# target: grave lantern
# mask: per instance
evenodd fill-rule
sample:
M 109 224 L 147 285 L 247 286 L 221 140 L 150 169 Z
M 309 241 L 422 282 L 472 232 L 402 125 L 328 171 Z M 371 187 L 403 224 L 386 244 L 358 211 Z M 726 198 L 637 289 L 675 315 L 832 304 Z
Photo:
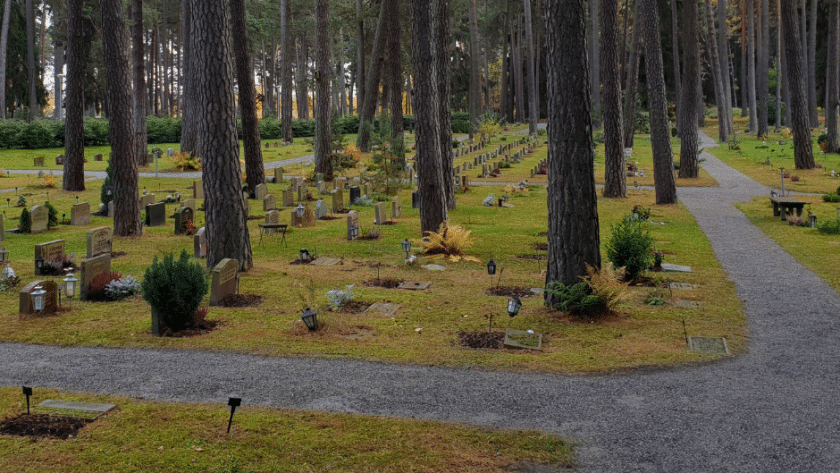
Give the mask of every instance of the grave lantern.
M 811 228 L 816 228 L 817 217 L 816 214 L 810 213 L 809 211 L 808 220 L 808 227 Z
M 407 239 L 406 239 L 401 243 L 402 249 L 402 250 L 406 255 L 406 259 L 408 259 L 411 248 L 412 243 Z
M 359 227 L 353 226 L 348 229 L 349 234 L 348 235 L 350 240 L 354 240 L 358 238 L 359 234 Z
M 509 197 L 507 196 L 509 195 L 503 195 L 501 200 L 504 202 L 507 202 Z
M 63 280 L 64 284 L 65 292 L 66 297 L 71 299 L 75 296 L 78 279 L 74 277 L 73 273 L 69 273 Z
M 9 252 L 4 247 L 0 247 L 0 263 L 4 263 L 9 261 Z
M 521 308 L 521 301 L 519 297 L 514 295 L 508 301 L 507 306 L 508 316 L 512 317 L 516 316 L 519 312 Z
M 490 260 L 487 264 L 488 275 L 494 275 L 496 272 L 497 265 L 495 261 L 491 258 Z
M 310 254 L 308 249 L 301 249 L 299 252 L 299 257 L 300 261 L 304 262 L 309 260 L 310 258 Z
M 41 286 L 36 286 L 30 295 L 31 297 L 33 308 L 35 312 L 41 312 L 44 308 L 44 303 L 46 292 Z
M 298 217 L 301 218 L 304 216 L 305 209 L 303 205 L 301 204 L 299 204 L 295 209 L 295 211 Z
M 44 258 L 40 256 L 39 256 L 35 258 L 35 265 L 38 273 L 40 274 L 40 271 L 44 263 Z
M 308 307 L 307 307 L 302 314 L 301 318 L 306 326 L 310 331 L 314 331 L 318 329 L 317 312 L 312 310 Z

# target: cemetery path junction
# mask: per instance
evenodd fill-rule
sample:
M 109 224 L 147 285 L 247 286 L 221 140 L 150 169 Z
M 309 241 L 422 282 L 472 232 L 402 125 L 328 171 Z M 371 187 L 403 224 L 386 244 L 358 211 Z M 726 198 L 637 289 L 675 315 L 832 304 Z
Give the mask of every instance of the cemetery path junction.
M 715 188 L 677 188 L 681 201 L 693 213 L 745 305 L 751 332 L 749 354 L 702 366 L 639 370 L 611 375 L 571 376 L 514 373 L 385 364 L 352 360 L 279 358 L 181 350 L 62 347 L 0 343 L 0 385 L 48 388 L 132 396 L 172 402 L 218 403 L 221 410 L 229 396 L 243 397 L 243 406 L 264 406 L 435 420 L 498 428 L 534 429 L 563 435 L 578 444 L 578 472 L 840 472 L 840 297 L 837 292 L 752 225 L 733 203 L 769 194 L 768 190 L 705 152 L 703 166 L 721 185 Z M 703 135 L 704 146 L 713 142 Z

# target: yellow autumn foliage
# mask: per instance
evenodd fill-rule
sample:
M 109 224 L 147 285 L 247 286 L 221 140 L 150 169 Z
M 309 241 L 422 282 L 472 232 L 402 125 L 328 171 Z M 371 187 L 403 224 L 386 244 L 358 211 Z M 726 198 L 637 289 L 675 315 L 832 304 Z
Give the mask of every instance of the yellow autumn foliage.
M 466 230 L 462 227 L 457 225 L 449 226 L 445 220 L 440 226 L 438 232 L 427 231 L 420 243 L 425 255 L 438 255 L 463 256 L 463 249 L 473 244 L 470 238 L 471 230 Z
M 629 299 L 632 295 L 627 289 L 630 283 L 628 282 L 622 282 L 623 278 L 623 267 L 616 270 L 611 261 L 603 264 L 601 270 L 586 264 L 587 276 L 581 277 L 591 289 L 593 295 L 602 297 L 608 301 L 608 306 L 611 307 L 616 305 Z

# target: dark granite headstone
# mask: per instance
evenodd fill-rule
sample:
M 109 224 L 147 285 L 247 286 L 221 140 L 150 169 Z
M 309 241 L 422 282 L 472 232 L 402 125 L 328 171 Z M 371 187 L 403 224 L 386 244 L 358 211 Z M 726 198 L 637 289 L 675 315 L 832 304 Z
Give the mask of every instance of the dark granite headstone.
M 361 190 L 359 186 L 351 186 L 349 190 L 349 202 L 351 205 L 355 203 L 357 199 L 361 198 Z
M 174 235 L 179 235 L 183 233 L 183 227 L 187 221 L 193 221 L 194 216 L 193 211 L 190 207 L 182 207 L 176 211 L 175 215 L 174 230 Z
M 161 203 L 150 204 L 146 206 L 146 225 L 150 227 L 155 227 L 165 225 L 166 219 L 166 208 L 164 202 L 159 202 Z
M 421 205 L 421 197 L 419 191 L 420 190 L 414 190 L 412 193 L 412 208 L 417 209 L 419 209 Z
M 87 258 L 82 261 L 79 280 L 79 291 L 81 300 L 86 300 L 88 294 L 90 289 L 90 285 L 93 279 L 100 274 L 111 271 L 111 256 L 109 252 L 92 258 Z

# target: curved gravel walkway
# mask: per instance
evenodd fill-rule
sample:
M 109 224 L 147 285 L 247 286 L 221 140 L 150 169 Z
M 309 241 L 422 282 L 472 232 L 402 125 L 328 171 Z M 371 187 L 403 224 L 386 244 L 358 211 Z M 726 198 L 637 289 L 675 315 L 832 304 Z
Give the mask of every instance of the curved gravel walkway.
M 744 302 L 752 336 L 748 355 L 701 367 L 640 371 L 632 374 L 580 377 L 488 372 L 379 364 L 350 360 L 294 359 L 169 350 L 77 348 L 0 344 L 0 385 L 48 387 L 90 392 L 120 394 L 180 402 L 224 402 L 229 395 L 241 395 L 245 404 L 443 420 L 485 426 L 536 429 L 564 435 L 578 443 L 580 472 L 840 472 L 840 370 L 840 321 L 840 299 L 836 291 L 798 263 L 749 222 L 731 203 L 770 192 L 706 153 L 704 167 L 722 184 L 719 188 L 678 188 L 681 199 L 696 217 Z

